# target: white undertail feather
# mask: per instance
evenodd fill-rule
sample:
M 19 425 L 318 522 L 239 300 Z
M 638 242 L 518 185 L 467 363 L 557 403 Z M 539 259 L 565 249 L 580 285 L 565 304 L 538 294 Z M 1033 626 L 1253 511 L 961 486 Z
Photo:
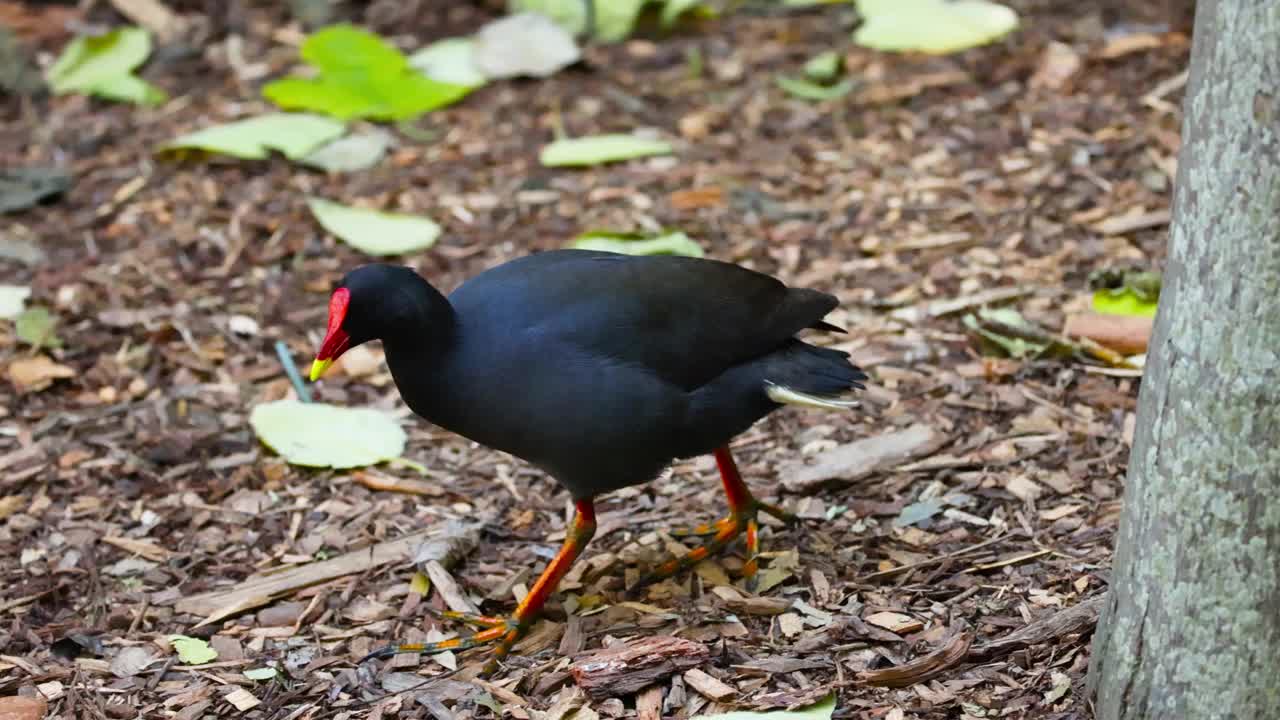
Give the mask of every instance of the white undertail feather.
M 857 399 L 846 399 L 833 396 L 819 396 L 797 391 L 787 387 L 766 381 L 766 394 L 772 401 L 782 404 L 788 404 L 813 408 L 839 410 L 857 407 L 861 404 Z

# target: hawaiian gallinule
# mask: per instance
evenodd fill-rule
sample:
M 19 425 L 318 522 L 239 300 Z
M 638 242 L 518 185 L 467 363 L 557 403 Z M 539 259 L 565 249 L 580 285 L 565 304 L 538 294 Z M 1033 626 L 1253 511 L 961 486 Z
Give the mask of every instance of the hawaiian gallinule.
M 410 268 L 380 264 L 361 266 L 346 275 L 331 295 L 327 332 L 310 372 L 313 382 L 347 349 L 371 340 L 382 340 L 386 359 L 402 398 L 415 413 L 452 432 L 518 457 L 548 472 L 571 493 L 577 511 L 563 546 L 509 619 L 458 616 L 487 629 L 469 636 L 430 645 L 396 645 L 373 654 L 382 658 L 399 652 L 432 653 L 498 643 L 484 672 L 491 672 L 529 626 L 594 533 L 594 497 L 614 490 L 651 481 L 675 458 L 714 453 L 728 499 L 729 515 L 701 531 L 711 536 L 704 545 L 651 571 L 641 584 L 672 575 L 717 551 L 745 531 L 748 560 L 743 573 L 751 584 L 756 570 L 758 511 L 788 519 L 781 510 L 756 499 L 743 482 L 727 446 L 732 438 L 785 403 L 843 409 L 854 403 L 842 396 L 867 378 L 846 353 L 805 343 L 794 336 L 802 330 L 842 331 L 822 320 L 838 304 L 835 297 L 815 290 L 788 287 L 773 277 L 725 262 L 674 256 L 633 256 L 586 250 L 557 250 L 523 257 L 479 274 L 445 297 Z

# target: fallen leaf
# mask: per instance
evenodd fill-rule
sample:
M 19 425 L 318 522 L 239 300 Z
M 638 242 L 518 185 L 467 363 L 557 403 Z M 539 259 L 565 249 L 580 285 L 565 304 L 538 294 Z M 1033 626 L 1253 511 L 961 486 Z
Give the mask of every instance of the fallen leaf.
M 62 342 L 55 332 L 57 317 L 44 307 L 34 306 L 25 310 L 15 318 L 15 332 L 18 339 L 38 349 L 42 347 L 48 347 L 52 348 L 61 347 Z
M 317 197 L 309 197 L 307 201 L 308 207 L 324 229 L 356 248 L 371 255 L 398 255 L 428 248 L 434 244 L 442 232 L 441 226 L 426 217 L 346 206 Z
M 784 472 L 784 485 L 793 492 L 808 492 L 828 484 L 849 484 L 917 458 L 929 455 L 941 447 L 949 439 L 943 433 L 927 425 L 917 424 L 903 429 L 849 443 L 818 454 L 811 465 L 796 462 Z
M 834 693 L 815 704 L 795 710 L 783 710 L 763 712 L 753 711 L 738 711 L 713 715 L 694 716 L 708 720 L 830 720 L 836 709 L 836 697 Z
M 626 134 L 606 134 L 558 140 L 544 147 L 540 155 L 540 162 L 547 167 L 570 166 L 588 166 L 658 155 L 670 155 L 675 149 L 667 142 Z
M 483 86 L 487 81 L 487 76 L 477 67 L 475 54 L 476 40 L 470 37 L 445 38 L 426 46 L 411 54 L 407 59 L 409 66 L 433 80 L 460 86 L 475 87 Z
M 407 58 L 395 47 L 377 35 L 349 24 L 339 24 L 326 27 L 308 36 L 300 48 L 301 58 L 318 70 L 318 77 L 291 76 L 268 83 L 262 91 L 264 97 L 286 110 L 300 109 L 320 112 L 341 119 L 366 118 L 382 120 L 406 120 L 455 102 L 471 92 L 472 87 L 450 84 L 431 79 L 409 66 Z
M 598 230 L 585 233 L 577 237 L 572 244 L 572 248 L 603 251 L 634 255 L 679 255 L 693 257 L 702 257 L 705 253 L 699 244 L 680 231 L 648 236 L 641 234 Z
M 475 34 L 474 63 L 479 72 L 492 79 L 526 76 L 546 78 L 581 59 L 581 52 L 570 33 L 545 15 L 527 12 L 496 19 L 486 24 Z
M 850 80 L 845 80 L 833 85 L 824 85 L 805 79 L 786 76 L 779 76 L 774 80 L 778 86 L 789 94 L 806 100 L 821 101 L 832 100 L 842 98 L 854 89 L 854 83 Z
M 373 464 L 397 457 L 403 452 L 407 437 L 403 429 L 388 413 L 370 408 L 350 408 L 313 402 L 307 403 L 287 399 L 256 405 L 250 413 L 249 422 L 261 441 L 293 464 L 314 467 L 350 468 Z
M 1012 32 L 1018 25 L 1018 15 L 1008 7 L 984 0 L 857 0 L 857 8 L 865 20 L 854 34 L 854 41 L 862 46 L 885 51 L 916 51 L 935 54 L 951 53 L 992 42 Z
M 125 646 L 112 659 L 109 666 L 110 672 L 118 678 L 124 678 L 133 677 L 147 668 L 158 657 L 146 646 Z
M 170 152 L 178 150 L 201 150 L 246 159 L 266 159 L 274 149 L 293 161 L 342 136 L 346 126 L 340 121 L 319 115 L 304 113 L 271 113 L 265 115 L 209 127 L 182 136 L 160 146 L 159 152 Z
M 59 379 L 65 379 L 75 377 L 77 373 L 74 369 L 68 366 L 56 363 L 44 355 L 36 355 L 17 359 L 10 363 L 8 370 L 9 378 L 19 392 L 33 392 L 45 389 Z
M 1068 337 L 1085 338 L 1124 355 L 1133 355 L 1145 352 L 1149 344 L 1153 331 L 1154 319 L 1150 317 L 1094 313 L 1081 313 L 1068 316 L 1063 332 Z
M 181 661 L 189 665 L 199 665 L 211 662 L 218 657 L 217 652 L 204 640 L 181 635 L 171 635 L 168 639 Z
M 116 29 L 99 36 L 82 36 L 75 39 L 66 47 L 46 73 L 46 80 L 54 94 L 78 92 L 96 95 L 109 99 L 149 105 L 161 103 L 167 98 L 166 93 L 133 75 L 133 71 L 145 62 L 151 51 L 151 35 L 142 28 L 126 27 Z
M 892 632 L 902 635 L 920 631 L 924 626 L 922 622 L 904 614 L 887 611 L 881 611 L 868 616 L 863 620 L 868 624 L 883 628 Z
M 365 132 L 355 133 L 332 141 L 314 149 L 297 160 L 302 164 L 332 172 L 351 172 L 367 169 L 378 164 L 386 154 L 393 137 L 386 131 L 379 129 L 372 129 Z
M 244 670 L 243 675 L 250 680 L 259 681 L 269 680 L 277 676 L 279 672 L 274 668 L 268 667 Z

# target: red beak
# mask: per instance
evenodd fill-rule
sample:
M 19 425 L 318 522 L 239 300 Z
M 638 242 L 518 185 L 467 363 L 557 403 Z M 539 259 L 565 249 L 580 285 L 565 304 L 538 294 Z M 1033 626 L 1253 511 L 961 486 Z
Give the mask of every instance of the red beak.
M 351 339 L 348 333 L 342 329 L 350 301 L 350 291 L 345 288 L 339 288 L 332 294 L 329 304 L 329 312 L 327 333 L 313 362 L 310 374 L 311 381 L 316 381 L 334 361 L 348 349 Z

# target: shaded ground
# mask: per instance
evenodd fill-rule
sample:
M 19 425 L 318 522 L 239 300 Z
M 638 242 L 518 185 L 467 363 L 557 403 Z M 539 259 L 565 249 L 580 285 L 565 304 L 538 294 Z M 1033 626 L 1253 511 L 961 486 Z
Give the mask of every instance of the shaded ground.
M 143 74 L 176 98 L 149 111 L 74 97 L 7 103 L 0 133 L 0 166 L 66 165 L 77 181 L 61 201 L 0 220 L 0 282 L 33 284 L 37 300 L 57 310 L 65 346 L 52 354 L 79 374 L 26 394 L 0 382 L 0 611 L 0 696 L 40 686 L 63 717 L 322 718 L 492 716 L 470 687 L 445 683 L 392 694 L 444 669 L 428 658 L 355 668 L 354 660 L 392 638 L 422 638 L 444 597 L 410 593 L 411 562 L 381 563 L 203 627 L 180 599 L 236 585 L 255 573 L 339 555 L 452 520 L 485 522 L 477 544 L 450 572 L 485 611 L 506 612 L 562 538 L 569 500 L 548 477 L 407 416 L 409 458 L 428 467 L 427 495 L 371 490 L 388 476 L 423 479 L 409 468 L 382 468 L 362 474 L 299 471 L 260 447 L 246 424 L 249 407 L 293 392 L 271 347 L 278 338 L 305 364 L 320 340 L 330 284 L 364 258 L 319 230 L 303 204 L 306 194 L 431 215 L 447 228 L 436 248 L 406 259 L 444 290 L 509 257 L 562 245 L 583 228 L 680 226 L 712 254 L 840 295 L 843 345 L 873 377 L 863 409 L 843 415 L 781 410 L 734 444 L 748 482 L 805 517 L 803 527 L 765 529 L 770 601 L 745 600 L 722 586 L 742 565 L 741 548 L 624 606 L 621 589 L 675 545 L 662 528 L 713 520 L 724 508 L 711 459 L 682 463 L 656 482 L 601 498 L 598 536 L 546 622 L 487 690 L 514 717 L 560 718 L 583 701 L 567 671 L 570 655 L 626 638 L 672 633 L 705 644 L 712 656 L 701 668 L 740 692 L 724 705 L 782 704 L 838 691 L 840 717 L 1083 717 L 1088 635 L 1077 632 L 988 660 L 968 662 L 905 689 L 870 687 L 857 673 L 913 660 L 964 634 L 978 646 L 1104 593 L 1138 379 L 1072 361 L 984 360 L 956 314 L 893 313 L 998 287 L 1027 287 L 1016 308 L 1051 329 L 1082 304 L 1089 272 L 1115 264 L 1160 265 L 1166 228 L 1159 224 L 1108 237 L 1094 227 L 1110 217 L 1166 209 L 1178 139 L 1180 89 L 1146 97 L 1184 68 L 1187 39 L 1164 35 L 1129 49 L 1104 35 L 1098 10 L 1023 1 L 1025 29 L 1006 43 L 945 58 L 887 57 L 848 46 L 847 12 L 744 13 L 663 39 L 589 49 L 587 64 L 546 81 L 498 83 L 402 132 L 394 157 L 371 171 L 328 177 L 283 162 L 157 162 L 149 150 L 180 132 L 266 110 L 256 88 L 291 67 L 299 34 L 279 10 L 234 10 L 211 21 L 208 48 L 161 52 Z M 838 468 L 834 485 L 811 493 L 787 493 L 784 481 L 835 447 L 924 423 L 945 442 L 931 458 L 912 458 L 847 484 L 857 467 Z M 681 141 L 679 158 L 577 171 L 540 168 L 536 153 L 560 125 L 571 135 L 647 127 Z M 859 88 L 844 100 L 816 106 L 782 95 L 772 78 L 827 47 L 843 48 Z M 406 47 L 478 27 L 483 10 L 405 2 L 398 17 L 373 16 L 381 32 L 411 30 Z M 382 366 L 334 371 L 315 391 L 323 401 L 404 409 Z M 1071 45 L 1085 65 L 1060 89 L 1032 86 L 1050 39 Z M 705 715 L 722 707 L 680 676 L 661 683 L 667 716 Z M 200 669 L 173 663 L 165 636 L 214 634 L 220 660 Z M 935 516 L 910 526 L 894 524 L 907 505 L 947 496 Z M 635 698 L 593 702 L 577 716 L 631 714 Z M 35 24 L 27 40 L 52 51 L 66 33 Z M 0 364 L 29 353 L 0 325 Z M 260 683 L 240 674 L 277 660 L 282 674 Z M 260 703 L 241 712 L 226 697 L 240 687 Z M 243 33 L 229 65 L 225 29 Z M 119 659 L 126 650 L 154 664 L 129 668 Z M 483 660 L 473 652 L 456 658 L 464 669 Z

